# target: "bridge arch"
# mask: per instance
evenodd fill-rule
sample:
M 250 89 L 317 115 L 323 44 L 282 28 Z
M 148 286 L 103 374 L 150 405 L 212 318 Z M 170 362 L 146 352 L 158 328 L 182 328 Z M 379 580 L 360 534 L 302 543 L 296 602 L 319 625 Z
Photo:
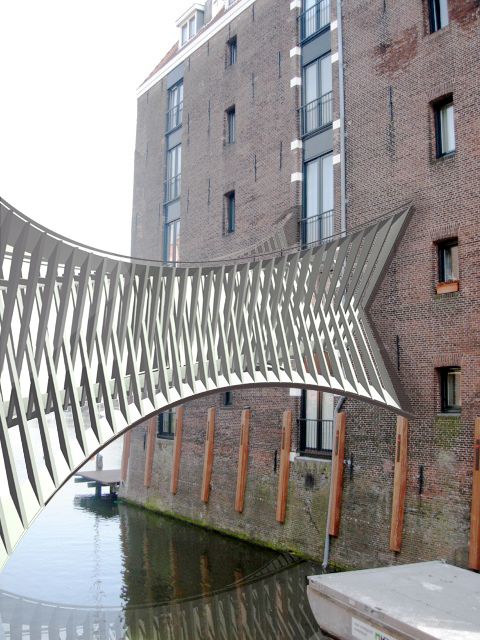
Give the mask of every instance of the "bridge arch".
M 364 400 L 406 414 L 409 407 L 383 353 L 367 310 L 409 217 L 409 207 L 347 236 L 337 236 L 319 245 L 233 261 L 173 265 L 112 255 L 76 243 L 40 226 L 0 199 L 0 487 L 0 567 L 12 551 L 25 530 L 59 487 L 94 453 L 133 426 L 170 407 L 207 394 L 248 386 L 282 386 L 318 389 Z M 33 438 L 32 423 L 38 423 L 38 438 Z M 71 414 L 72 428 L 67 425 L 66 412 Z

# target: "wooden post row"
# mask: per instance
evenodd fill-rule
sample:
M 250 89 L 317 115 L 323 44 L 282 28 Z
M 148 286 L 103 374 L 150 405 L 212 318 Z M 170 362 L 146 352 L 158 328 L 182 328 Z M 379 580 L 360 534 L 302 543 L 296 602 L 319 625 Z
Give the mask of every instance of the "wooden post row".
M 170 489 L 172 494 L 177 494 L 180 465 L 183 431 L 183 424 L 184 408 L 183 406 L 179 406 L 176 411 L 176 416 L 175 435 L 173 451 L 172 467 Z
M 144 486 L 148 488 L 151 486 L 153 462 L 155 447 L 156 436 L 157 420 L 157 415 L 148 421 L 146 447 L 146 453 L 144 475 Z
M 345 446 L 346 422 L 346 415 L 343 411 L 337 414 L 335 423 L 334 444 L 332 455 L 331 501 L 331 505 L 329 527 L 329 535 L 335 537 L 339 536 L 342 503 L 343 489 L 344 458 Z
M 288 493 L 288 487 L 290 463 L 291 438 L 292 426 L 292 410 L 286 410 L 283 415 L 282 436 L 282 443 L 280 457 L 280 462 L 277 499 L 276 512 L 276 520 L 280 523 L 285 523 L 286 509 Z
M 475 422 L 474 443 L 474 454 L 473 477 L 472 492 L 471 515 L 470 542 L 469 551 L 469 568 L 480 571 L 480 417 L 477 417 Z
M 396 444 L 395 457 L 394 482 L 391 521 L 390 544 L 390 550 L 397 552 L 401 551 L 404 517 L 404 511 L 407 482 L 408 454 L 408 421 L 405 417 L 397 416 Z
M 215 412 L 215 406 L 208 409 L 208 417 L 205 447 L 203 474 L 201 493 L 201 499 L 204 503 L 208 503 L 210 492 L 210 485 L 213 465 L 214 451 Z
M 129 460 L 130 455 L 131 443 L 132 430 L 130 428 L 125 434 L 123 440 L 123 446 L 121 466 L 121 482 L 124 483 L 127 481 Z
M 240 513 L 242 513 L 244 508 L 244 502 L 247 478 L 249 443 L 249 429 L 250 425 L 251 411 L 247 409 L 242 411 L 241 426 L 241 433 L 239 451 L 237 475 L 235 506 L 235 510 Z

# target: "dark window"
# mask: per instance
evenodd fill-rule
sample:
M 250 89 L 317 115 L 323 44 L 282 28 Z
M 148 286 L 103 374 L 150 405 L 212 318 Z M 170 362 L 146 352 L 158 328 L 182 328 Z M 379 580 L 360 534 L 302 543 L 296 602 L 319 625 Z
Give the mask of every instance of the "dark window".
M 430 30 L 432 33 L 441 29 L 448 25 L 449 20 L 448 17 L 448 0 L 428 0 L 429 4 L 429 14 Z
M 439 282 L 459 281 L 459 268 L 458 245 L 458 239 L 450 239 L 452 240 L 445 241 L 438 244 L 439 270 Z
M 237 60 L 237 37 L 235 36 L 229 40 L 227 44 L 228 51 L 227 52 L 227 61 L 229 66 L 236 64 Z
M 179 261 L 180 227 L 180 219 L 178 219 L 165 224 L 165 239 L 166 237 L 165 245 L 166 249 L 165 254 L 165 258 L 168 262 L 175 263 Z
M 183 115 L 183 80 L 181 82 L 170 88 L 168 92 L 167 130 L 167 132 L 179 127 L 182 123 Z
M 450 96 L 434 104 L 435 122 L 436 151 L 437 157 L 441 157 L 453 153 L 456 147 L 455 139 L 454 110 L 453 98 Z
M 233 403 L 233 392 L 231 391 L 226 391 L 223 395 L 223 405 L 226 406 L 231 406 Z
M 227 140 L 228 144 L 235 143 L 236 139 L 236 118 L 235 107 L 233 106 L 226 111 L 227 121 Z
M 226 232 L 231 233 L 235 231 L 235 192 L 233 191 L 225 195 L 226 207 Z
M 300 413 L 300 417 L 297 422 L 298 424 L 298 442 L 297 451 L 302 455 L 327 458 L 331 457 L 333 442 L 334 406 L 334 395 L 311 390 L 302 390 Z
M 157 430 L 157 437 L 167 439 L 173 439 L 175 434 L 176 418 L 176 411 L 169 411 L 167 412 L 161 413 L 158 415 Z
M 442 412 L 449 413 L 459 413 L 461 409 L 461 398 L 460 394 L 461 374 L 461 369 L 458 367 L 448 367 L 440 369 L 441 401 L 441 406 Z

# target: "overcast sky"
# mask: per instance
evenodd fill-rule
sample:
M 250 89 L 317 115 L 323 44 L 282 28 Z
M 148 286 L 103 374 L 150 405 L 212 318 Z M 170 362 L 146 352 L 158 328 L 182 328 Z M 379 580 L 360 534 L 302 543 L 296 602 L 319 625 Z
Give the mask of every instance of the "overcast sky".
M 136 89 L 177 39 L 175 21 L 192 2 L 188 0 L 81 0 L 0 0 L 0 196 L 31 218 L 64 235 L 97 247 L 129 254 L 136 114 Z

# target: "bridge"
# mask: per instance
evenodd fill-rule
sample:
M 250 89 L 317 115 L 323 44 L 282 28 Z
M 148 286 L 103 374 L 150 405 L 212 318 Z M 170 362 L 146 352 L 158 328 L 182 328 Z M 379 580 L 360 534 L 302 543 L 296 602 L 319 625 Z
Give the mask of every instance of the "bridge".
M 115 255 L 73 242 L 39 225 L 0 198 L 0 569 L 25 531 L 51 497 L 95 452 L 148 417 L 198 396 L 237 387 L 265 385 L 312 388 L 356 398 L 405 414 L 409 409 L 393 373 L 389 370 L 369 315 L 369 307 L 397 243 L 409 221 L 409 206 L 346 236 L 339 234 L 317 245 L 223 262 L 167 264 Z

